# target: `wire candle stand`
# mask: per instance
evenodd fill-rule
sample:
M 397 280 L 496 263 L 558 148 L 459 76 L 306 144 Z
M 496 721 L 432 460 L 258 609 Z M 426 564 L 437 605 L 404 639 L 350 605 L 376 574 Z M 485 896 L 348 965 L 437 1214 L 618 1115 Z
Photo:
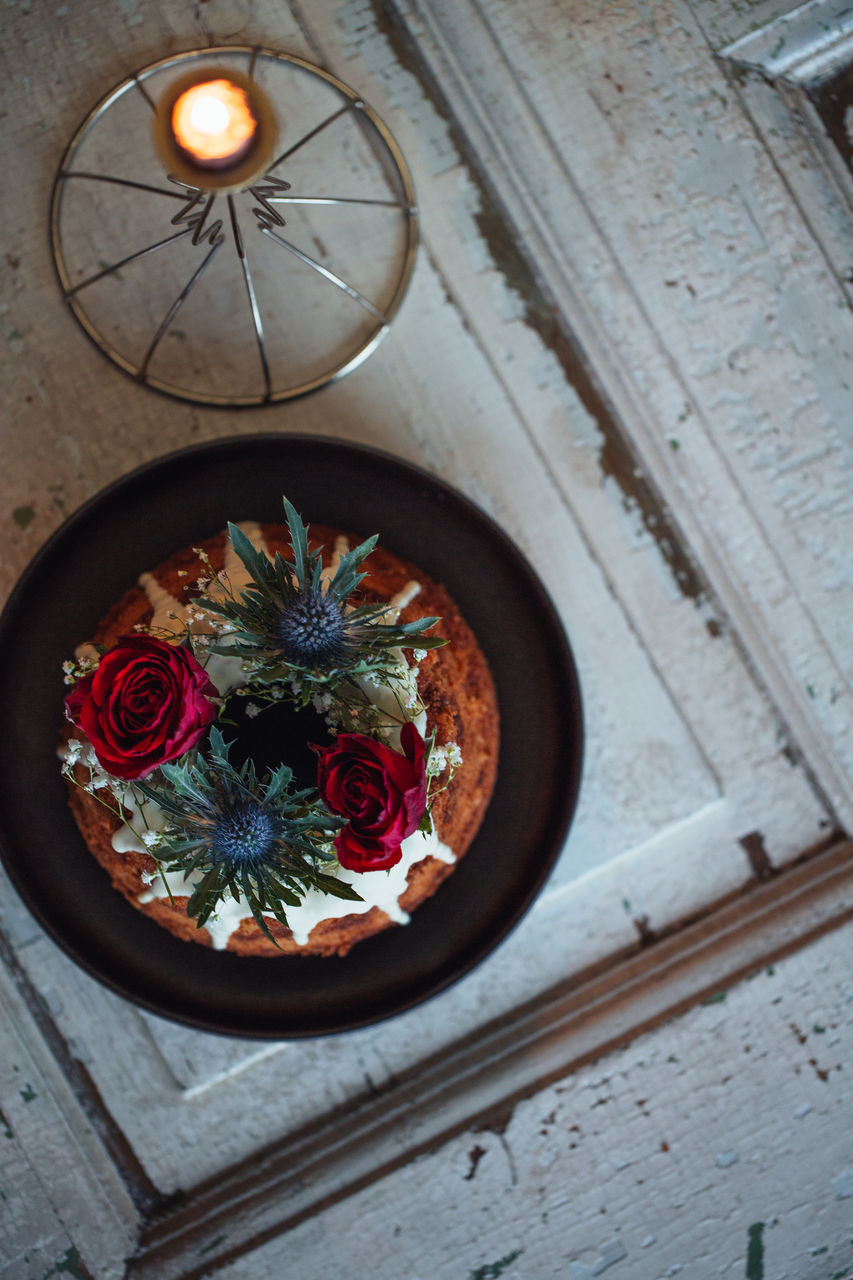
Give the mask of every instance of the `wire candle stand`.
M 153 63 L 118 84 L 85 118 L 71 140 L 56 175 L 51 198 L 51 246 L 63 296 L 88 337 L 111 360 L 140 383 L 179 398 L 200 403 L 234 407 L 274 403 L 300 396 L 357 368 L 384 338 L 403 298 L 413 270 L 418 235 L 414 189 L 405 161 L 387 127 L 358 94 L 331 74 L 295 56 L 254 47 L 228 46 L 191 51 Z M 158 110 L 146 82 L 200 61 L 219 58 L 248 61 L 248 76 L 253 79 L 261 62 L 274 73 L 287 72 L 291 87 L 296 83 L 292 73 L 307 75 L 342 101 L 305 129 L 245 189 L 223 193 L 166 173 L 168 186 L 142 180 L 144 175 L 127 176 L 75 166 L 81 151 L 127 93 L 139 92 L 149 112 Z M 236 256 L 245 291 L 239 323 L 248 323 L 254 338 L 258 369 L 258 390 L 230 392 L 211 386 L 186 386 L 151 371 L 163 340 L 190 295 L 229 242 Z M 336 306 L 345 295 L 370 321 L 355 323 L 343 343 L 330 350 L 322 368 L 300 373 L 292 352 L 283 361 L 271 350 L 263 322 L 289 293 L 286 277 L 267 290 L 266 309 L 259 299 L 260 278 L 269 286 L 270 264 L 253 270 L 255 231 L 282 251 L 278 271 L 283 272 L 288 260 L 301 263 L 327 294 L 323 305 Z M 398 245 L 381 288 L 382 298 L 372 298 L 336 271 L 283 233 L 287 206 L 309 211 L 323 207 L 396 210 L 403 226 L 394 230 Z M 109 278 L 120 279 L 123 268 L 165 253 L 182 240 L 205 252 L 173 297 L 141 354 L 124 351 L 86 303 L 91 287 Z M 122 190 L 136 203 L 155 195 L 181 204 L 168 223 L 176 229 L 109 261 L 98 260 L 98 269 L 74 281 L 75 262 L 66 245 L 66 198 L 71 182 L 98 184 L 97 215 L 109 218 L 111 197 Z M 327 195 L 294 193 L 290 182 L 275 172 L 305 148 L 321 142 L 329 129 L 338 122 L 353 121 L 385 188 L 380 195 Z M 235 323 L 235 310 L 225 305 L 204 317 L 211 326 L 227 326 L 218 339 L 228 345 L 228 327 Z M 298 370 L 293 378 L 283 378 L 275 369 L 283 363 Z M 137 134 L 136 146 L 154 145 Z M 298 314 L 289 334 L 300 331 Z M 239 209 L 250 225 L 241 228 Z M 323 159 L 317 158 L 316 172 L 323 172 Z M 145 292 L 145 276 L 134 287 Z

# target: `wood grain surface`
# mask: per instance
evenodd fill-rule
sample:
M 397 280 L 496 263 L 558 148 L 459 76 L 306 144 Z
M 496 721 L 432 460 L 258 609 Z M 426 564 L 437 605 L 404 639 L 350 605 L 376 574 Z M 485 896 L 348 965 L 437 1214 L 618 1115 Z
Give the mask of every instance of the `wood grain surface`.
M 3 1280 L 38 1280 L 51 1274 L 120 1277 L 141 1233 L 151 1259 L 177 1223 L 172 1198 L 214 1183 L 344 1116 L 360 1114 L 402 1079 L 440 1089 L 442 1064 L 558 989 L 600 972 L 620 992 L 628 963 L 688 944 L 692 926 L 758 910 L 759 890 L 796 896 L 826 881 L 826 857 L 846 868 L 853 799 L 850 363 L 849 196 L 801 85 L 743 67 L 736 44 L 794 8 L 783 0 L 732 7 L 713 0 L 583 3 L 579 0 L 312 0 L 150 0 L 19 0 L 2 8 L 2 418 L 0 591 L 4 596 L 65 515 L 133 467 L 186 444 L 261 431 L 303 432 L 374 444 L 446 478 L 497 520 L 535 565 L 563 620 L 581 673 L 587 740 L 581 803 L 566 848 L 538 904 L 488 962 L 437 1000 L 383 1025 L 327 1040 L 266 1045 L 205 1035 L 140 1012 L 88 978 L 42 933 L 2 877 L 0 992 L 9 1033 L 0 1048 Z M 545 1088 L 534 1070 L 507 1125 L 474 1130 L 486 1094 L 463 1093 L 448 1136 L 439 1121 L 428 1131 L 436 1153 L 378 1135 L 355 1173 L 326 1141 L 322 1187 L 283 1234 L 272 1206 L 276 1179 L 257 1187 L 261 1236 L 176 1246 L 174 1275 L 279 1276 L 296 1256 L 303 1274 L 544 1277 L 715 1275 L 824 1280 L 849 1268 L 850 1155 L 841 1124 L 851 969 L 843 892 L 821 918 L 825 935 L 764 974 L 616 1052 L 604 1031 L 578 1056 L 568 1049 Z M 51 182 L 72 131 L 96 101 L 133 70 L 180 50 L 225 43 L 266 45 L 318 62 L 364 95 L 399 141 L 416 182 L 422 242 L 410 289 L 384 343 L 356 373 L 306 398 L 255 411 L 213 410 L 156 395 L 119 372 L 88 341 L 61 298 L 46 233 Z M 319 208 L 295 222 L 321 263 L 359 262 L 362 226 Z M 626 1038 L 643 1026 L 656 967 L 627 1000 Z M 818 42 L 838 35 L 838 5 L 809 6 Z M 121 239 L 93 219 L 89 252 L 97 261 Z M 700 964 L 671 1007 L 709 995 Z M 294 182 L 320 181 L 321 149 L 306 152 Z M 717 952 L 726 982 L 742 972 L 720 929 Z M 813 928 L 792 908 L 786 953 Z M 518 1087 L 498 1070 L 487 1106 Z M 109 282 L 131 310 L 135 276 Z M 362 181 L 369 157 L 353 149 L 352 182 Z M 188 338 L 164 338 L 176 369 Z M 141 1258 L 137 1273 L 166 1276 Z

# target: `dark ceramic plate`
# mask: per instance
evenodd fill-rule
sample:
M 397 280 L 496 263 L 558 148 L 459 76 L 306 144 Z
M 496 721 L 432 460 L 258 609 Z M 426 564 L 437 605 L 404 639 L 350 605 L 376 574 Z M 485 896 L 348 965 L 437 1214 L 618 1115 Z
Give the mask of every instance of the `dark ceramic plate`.
M 15 886 L 39 922 L 76 962 L 115 991 L 156 1013 L 215 1032 L 280 1039 L 353 1029 L 407 1009 L 445 988 L 485 957 L 519 920 L 538 892 L 562 847 L 576 805 L 584 734 L 576 669 L 559 620 L 537 576 L 500 529 L 465 498 L 429 474 L 372 449 L 313 437 L 264 435 L 216 442 L 180 451 L 136 470 L 92 499 L 64 524 L 26 570 L 0 620 L 0 723 L 3 727 L 0 814 L 3 859 Z M 70 814 L 56 756 L 64 690 L 59 666 L 143 570 L 222 528 L 228 518 L 279 521 L 283 490 L 307 520 L 381 535 L 383 546 L 416 563 L 449 588 L 480 641 L 495 677 L 501 717 L 501 753 L 496 791 L 478 837 L 450 879 L 414 913 L 411 923 L 360 943 L 347 958 L 240 958 L 177 940 L 127 904 L 89 853 Z

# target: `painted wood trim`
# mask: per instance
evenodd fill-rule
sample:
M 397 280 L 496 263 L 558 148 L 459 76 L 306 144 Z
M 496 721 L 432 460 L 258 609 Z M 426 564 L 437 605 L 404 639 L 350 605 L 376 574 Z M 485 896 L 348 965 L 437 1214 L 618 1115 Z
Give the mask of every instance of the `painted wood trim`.
M 128 1280 L 198 1280 L 471 1127 L 502 1129 L 519 1100 L 702 1001 L 715 1000 L 724 989 L 853 917 L 853 842 L 846 841 L 762 883 L 678 931 L 565 984 L 422 1063 L 359 1106 L 337 1112 L 189 1192 L 179 1206 L 156 1217 L 142 1234 L 139 1253 L 129 1267 Z
M 820 18 L 827 7 L 822 0 L 815 0 L 720 49 L 718 57 L 745 112 L 750 116 L 788 189 L 794 206 L 819 244 L 839 290 L 853 307 L 853 283 L 849 278 L 850 219 L 853 214 L 853 175 L 828 135 L 825 125 L 809 96 L 809 83 L 831 75 L 853 59 L 853 17 L 845 7 L 834 26 Z M 788 120 L 787 137 L 778 127 L 778 106 L 781 102 Z M 822 179 L 826 187 L 816 189 L 816 179 Z
M 771 78 L 782 76 L 798 83 L 829 71 L 835 66 L 849 61 L 853 53 L 853 18 L 846 0 L 808 0 L 808 2 L 743 35 L 719 51 L 721 56 L 743 65 L 753 67 Z

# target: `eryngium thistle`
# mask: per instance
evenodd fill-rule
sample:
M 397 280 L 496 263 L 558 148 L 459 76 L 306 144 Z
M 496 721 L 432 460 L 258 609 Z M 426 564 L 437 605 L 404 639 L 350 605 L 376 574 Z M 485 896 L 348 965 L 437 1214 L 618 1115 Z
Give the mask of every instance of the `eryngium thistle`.
M 180 872 L 194 882 L 186 913 L 202 927 L 227 895 L 245 900 L 262 932 L 275 943 L 263 914 L 271 915 L 287 928 L 286 906 L 298 906 L 309 886 L 344 899 L 361 900 L 354 888 L 323 869 L 336 861 L 331 841 L 343 823 L 326 809 L 315 790 L 291 791 L 292 770 L 284 764 L 259 782 L 252 761 L 246 761 L 238 771 L 228 760 L 229 747 L 216 726 L 211 729 L 207 757 L 194 753 L 182 763 L 160 766 L 165 788 L 150 779 L 133 785 L 162 808 L 169 825 L 160 835 L 154 851 L 168 888 L 168 871 Z
M 439 619 L 425 618 L 394 626 L 384 622 L 388 605 L 358 604 L 350 600 L 367 574 L 359 569 L 376 544 L 376 535 L 341 557 L 336 572 L 324 581 L 321 550 L 309 551 L 306 525 L 286 498 L 283 503 L 294 556 L 290 562 L 277 553 L 273 562 L 255 548 L 248 537 L 234 524 L 227 526 L 233 547 L 251 577 L 240 597 L 212 600 L 202 597 L 203 608 L 226 619 L 231 631 L 218 645 L 211 646 L 214 652 L 251 659 L 262 672 L 279 680 L 294 671 L 303 679 L 322 683 L 396 664 L 388 651 L 406 647 L 430 649 L 447 643 L 443 638 L 424 635 Z
M 324 669 L 335 668 L 346 662 L 349 637 L 347 633 L 346 618 L 340 604 L 331 595 L 322 592 L 304 591 L 297 594 L 293 600 L 283 604 L 276 622 L 275 635 L 280 652 L 287 662 L 299 667 L 311 669 Z
M 224 799 L 210 837 L 210 847 L 213 858 L 220 862 L 255 867 L 270 859 L 274 854 L 275 841 L 283 835 L 282 823 L 272 815 L 260 800 L 253 796 L 239 796 L 229 801 Z

